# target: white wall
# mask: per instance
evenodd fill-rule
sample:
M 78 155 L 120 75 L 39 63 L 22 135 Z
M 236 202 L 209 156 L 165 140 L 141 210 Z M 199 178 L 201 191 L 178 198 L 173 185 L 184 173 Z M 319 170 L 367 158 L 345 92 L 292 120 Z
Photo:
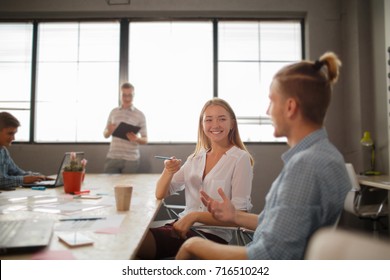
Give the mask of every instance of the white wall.
M 384 1 L 380 0 L 375 0 L 371 2 L 372 6 L 371 15 L 372 23 L 370 32 L 372 35 L 371 39 L 372 45 L 372 56 L 371 56 L 373 64 L 372 78 L 373 86 L 370 92 L 370 96 L 374 101 L 373 115 L 375 127 L 375 135 L 377 151 L 383 157 L 379 157 L 378 160 L 382 161 L 389 152 L 388 129 L 387 130 L 389 117 L 387 117 L 388 100 L 387 96 L 388 92 L 387 87 L 388 80 L 387 78 L 388 66 L 387 62 L 388 58 L 386 46 L 390 46 L 390 44 L 386 44 L 386 36 L 385 14 L 386 10 Z M 388 163 L 382 165 L 382 162 L 377 162 L 384 167 L 382 170 L 387 173 L 389 169 Z M 390 30 L 390 26 L 387 24 L 387 34 Z M 387 16 L 389 16 L 389 10 L 387 10 Z

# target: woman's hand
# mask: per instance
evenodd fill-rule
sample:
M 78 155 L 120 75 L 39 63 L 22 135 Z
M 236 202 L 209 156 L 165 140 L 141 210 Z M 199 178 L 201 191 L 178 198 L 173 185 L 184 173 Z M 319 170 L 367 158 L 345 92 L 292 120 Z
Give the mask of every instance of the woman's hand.
M 192 212 L 181 218 L 173 224 L 173 227 L 176 233 L 180 238 L 185 239 L 186 239 L 186 236 L 191 227 L 196 221 L 196 212 Z
M 179 171 L 180 169 L 181 164 L 181 160 L 174 157 L 172 157 L 169 159 L 164 161 L 164 169 L 156 185 L 156 190 L 155 194 L 157 199 L 161 199 L 165 198 L 168 192 L 171 181 L 175 173 Z
M 164 161 L 164 163 L 165 169 L 168 173 L 173 174 L 180 170 L 181 162 L 181 160 L 179 159 L 174 158 L 176 157 L 171 157 L 171 159 L 167 160 Z

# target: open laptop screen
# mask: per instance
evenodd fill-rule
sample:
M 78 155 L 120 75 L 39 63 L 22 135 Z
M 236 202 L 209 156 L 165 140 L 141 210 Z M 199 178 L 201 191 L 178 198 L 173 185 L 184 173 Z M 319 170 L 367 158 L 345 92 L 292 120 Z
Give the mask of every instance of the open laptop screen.
M 66 152 L 63 157 L 58 169 L 57 173 L 55 176 L 55 180 L 51 180 L 38 182 L 29 184 L 24 184 L 21 186 L 26 187 L 30 187 L 39 185 L 40 186 L 51 187 L 55 187 L 62 186 L 63 184 L 63 179 L 62 172 L 65 166 L 70 164 L 70 157 L 71 153 L 70 152 Z M 84 157 L 84 152 L 75 152 L 77 161 L 81 161 Z

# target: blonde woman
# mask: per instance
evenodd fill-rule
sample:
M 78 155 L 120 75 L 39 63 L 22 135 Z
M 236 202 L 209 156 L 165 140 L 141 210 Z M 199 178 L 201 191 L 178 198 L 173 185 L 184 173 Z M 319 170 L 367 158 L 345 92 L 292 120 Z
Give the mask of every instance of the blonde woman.
M 181 167 L 181 160 L 174 157 L 164 162 L 165 167 L 157 183 L 156 192 L 156 199 L 162 199 L 171 194 L 184 189 L 186 202 L 185 209 L 180 215 L 179 219 L 162 227 L 150 229 L 144 242 L 139 250 L 138 257 L 146 259 L 156 259 L 174 257 L 182 244 L 185 240 L 196 235 L 190 228 L 196 223 L 211 225 L 233 225 L 233 223 L 221 222 L 213 218 L 201 201 L 200 196 L 200 190 L 206 191 L 213 197 L 218 198 L 217 188 L 222 188 L 236 208 L 241 211 L 249 211 L 252 206 L 250 198 L 253 174 L 253 160 L 240 138 L 235 114 L 227 102 L 217 97 L 205 103 L 199 117 L 198 140 L 194 153 L 188 157 L 185 163 Z M 209 239 L 222 244 L 227 244 L 231 238 L 230 231 L 213 229 L 201 231 Z

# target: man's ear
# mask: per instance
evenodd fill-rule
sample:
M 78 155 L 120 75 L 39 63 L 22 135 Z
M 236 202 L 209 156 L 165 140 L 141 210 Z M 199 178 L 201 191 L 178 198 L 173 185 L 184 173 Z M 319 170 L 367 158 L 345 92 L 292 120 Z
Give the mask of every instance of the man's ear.
M 292 98 L 288 98 L 286 101 L 286 113 L 288 117 L 293 117 L 297 114 L 298 110 L 298 104 L 296 100 L 297 99 Z

